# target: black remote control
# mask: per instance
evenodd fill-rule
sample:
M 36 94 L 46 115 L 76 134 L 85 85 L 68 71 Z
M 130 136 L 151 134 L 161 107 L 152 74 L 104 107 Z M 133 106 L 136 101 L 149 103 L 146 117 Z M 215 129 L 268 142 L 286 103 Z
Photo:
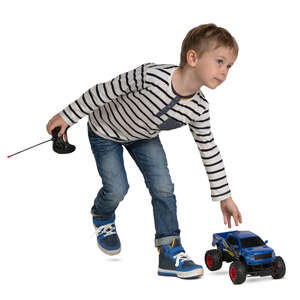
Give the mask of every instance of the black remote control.
M 58 137 L 58 134 L 60 130 L 60 127 L 57 127 L 52 130 L 52 134 L 53 138 L 52 137 L 53 143 L 53 150 L 57 153 L 62 154 L 66 154 L 74 152 L 76 148 L 74 145 L 68 143 L 67 136 L 67 131 L 69 127 L 67 128 L 65 132 L 62 136 Z M 66 137 L 66 141 L 65 139 Z

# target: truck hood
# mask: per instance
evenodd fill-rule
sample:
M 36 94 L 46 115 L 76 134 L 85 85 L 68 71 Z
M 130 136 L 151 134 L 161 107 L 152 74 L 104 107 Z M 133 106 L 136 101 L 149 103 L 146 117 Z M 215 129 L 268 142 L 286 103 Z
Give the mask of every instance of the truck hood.
M 265 245 L 263 246 L 256 247 L 250 248 L 246 248 L 241 251 L 247 255 L 255 255 L 267 253 L 273 252 L 275 251 L 271 248 Z

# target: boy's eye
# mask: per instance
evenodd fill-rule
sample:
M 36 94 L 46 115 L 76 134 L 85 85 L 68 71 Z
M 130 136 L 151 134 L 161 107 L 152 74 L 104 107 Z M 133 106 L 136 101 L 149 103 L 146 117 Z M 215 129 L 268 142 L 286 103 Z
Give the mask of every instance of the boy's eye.
M 218 64 L 222 64 L 223 62 L 223 60 L 222 59 L 218 59 L 217 62 Z

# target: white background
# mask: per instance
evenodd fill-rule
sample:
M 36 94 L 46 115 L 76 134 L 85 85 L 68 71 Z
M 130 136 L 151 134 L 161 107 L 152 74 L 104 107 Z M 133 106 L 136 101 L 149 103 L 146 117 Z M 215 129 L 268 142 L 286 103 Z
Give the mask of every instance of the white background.
M 94 1 L 18 1 L 10 0 L 0 6 L 1 49 L 0 63 L 1 81 L 1 138 L 0 257 L 0 299 L 74 299 L 159 298 L 182 299 L 189 291 L 193 298 L 207 297 L 211 299 L 239 295 L 246 299 L 280 296 L 296 289 L 299 267 L 299 131 L 299 14 L 295 1 Z M 87 137 L 86 118 L 69 130 L 69 140 L 78 147 L 72 155 L 62 156 L 53 153 L 50 143 L 8 159 L 8 155 L 50 138 L 45 128 L 49 119 L 92 86 L 147 62 L 178 64 L 182 40 L 190 29 L 198 25 L 211 22 L 229 30 L 239 43 L 240 53 L 224 84 L 215 90 L 202 89 L 211 105 L 211 123 L 214 135 L 223 157 L 233 197 L 239 207 L 243 217 L 243 224 L 237 229 L 253 231 L 259 235 L 284 258 L 287 268 L 286 278 L 274 281 L 271 277 L 248 278 L 242 286 L 236 286 L 231 283 L 228 273 L 229 264 L 224 263 L 222 270 L 212 273 L 205 267 L 205 276 L 197 281 L 157 276 L 158 255 L 154 245 L 154 226 L 150 196 L 146 188 L 141 174 L 128 154 L 124 152 L 130 191 L 118 208 L 116 225 L 122 244 L 122 252 L 116 257 L 108 257 L 97 248 L 89 211 L 101 183 Z M 183 245 L 194 261 L 204 265 L 204 252 L 211 248 L 212 233 L 229 230 L 224 226 L 219 204 L 211 201 L 208 181 L 197 148 L 187 127 L 169 132 L 162 132 L 161 139 L 166 152 L 178 202 L 178 215 Z

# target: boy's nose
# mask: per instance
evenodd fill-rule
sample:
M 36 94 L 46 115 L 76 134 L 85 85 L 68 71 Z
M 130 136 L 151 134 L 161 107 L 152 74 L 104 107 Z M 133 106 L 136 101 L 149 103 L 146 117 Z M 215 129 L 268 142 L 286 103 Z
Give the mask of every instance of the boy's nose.
M 227 76 L 228 72 L 228 70 L 222 70 L 221 74 L 222 78 L 222 80 L 225 80 Z

